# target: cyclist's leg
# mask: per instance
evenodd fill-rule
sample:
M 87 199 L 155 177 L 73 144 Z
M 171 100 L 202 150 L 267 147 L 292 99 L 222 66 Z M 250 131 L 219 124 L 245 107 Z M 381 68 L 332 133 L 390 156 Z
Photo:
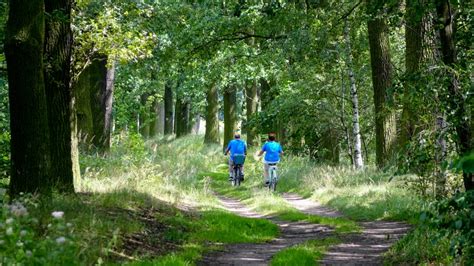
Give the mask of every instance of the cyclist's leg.
M 234 171 L 233 167 L 233 163 L 232 156 L 229 156 L 229 163 L 228 161 L 229 167 L 229 180 L 231 180 L 233 176 Z
M 265 162 L 264 163 L 264 175 L 265 183 L 268 184 L 269 182 L 269 164 Z

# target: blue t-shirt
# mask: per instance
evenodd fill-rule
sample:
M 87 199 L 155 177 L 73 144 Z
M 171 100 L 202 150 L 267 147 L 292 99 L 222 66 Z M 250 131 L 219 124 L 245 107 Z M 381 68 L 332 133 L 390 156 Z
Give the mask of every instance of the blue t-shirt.
M 243 140 L 237 139 L 235 139 L 230 141 L 227 148 L 230 152 L 231 156 L 235 155 L 236 154 L 245 154 L 246 152 L 246 144 Z
M 262 148 L 262 151 L 266 152 L 264 159 L 266 163 L 267 162 L 271 163 L 274 162 L 279 162 L 280 158 L 280 153 L 282 152 L 282 148 L 280 144 L 277 142 L 273 141 L 269 141 L 265 143 Z

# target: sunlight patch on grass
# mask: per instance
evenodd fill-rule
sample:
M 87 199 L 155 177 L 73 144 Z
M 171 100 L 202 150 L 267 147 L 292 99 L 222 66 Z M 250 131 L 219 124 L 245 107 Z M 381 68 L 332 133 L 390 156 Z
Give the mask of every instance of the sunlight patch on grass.
M 270 264 L 273 266 L 288 265 L 309 265 L 320 265 L 316 262 L 322 259 L 324 254 L 329 246 L 335 245 L 340 243 L 342 241 L 339 239 L 334 237 L 331 237 L 320 240 L 311 240 L 299 245 L 294 246 L 280 251 L 273 257 Z
M 193 238 L 200 241 L 208 241 L 224 243 L 260 243 L 270 240 L 279 235 L 278 226 L 265 219 L 258 219 L 241 217 L 224 211 L 207 211 L 202 214 L 201 223 L 201 230 L 200 230 L 194 234 Z

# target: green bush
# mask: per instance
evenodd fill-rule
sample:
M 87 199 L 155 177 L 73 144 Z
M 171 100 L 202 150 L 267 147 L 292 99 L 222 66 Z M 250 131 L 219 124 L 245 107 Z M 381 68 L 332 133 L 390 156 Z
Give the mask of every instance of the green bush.
M 472 265 L 474 262 L 474 191 L 467 191 L 469 192 L 459 193 L 452 197 L 436 202 L 425 208 L 426 210 L 421 213 L 418 227 L 410 233 L 393 247 L 387 255 L 387 260 L 389 264 L 399 265 L 400 264 L 418 264 L 424 262 L 431 262 L 435 264 L 446 265 L 456 264 L 465 265 Z
M 451 239 L 450 246 L 450 253 L 453 257 L 462 259 L 470 262 L 474 262 L 474 191 L 468 191 L 466 192 L 457 194 L 453 197 L 439 201 L 435 205 L 433 210 L 422 213 L 422 221 L 426 221 L 427 226 L 431 227 L 433 230 L 437 229 L 438 234 L 438 238 L 442 238 L 446 237 Z
M 9 132 L 4 132 L 0 133 L 0 178 L 8 177 L 9 176 L 10 166 L 10 136 Z

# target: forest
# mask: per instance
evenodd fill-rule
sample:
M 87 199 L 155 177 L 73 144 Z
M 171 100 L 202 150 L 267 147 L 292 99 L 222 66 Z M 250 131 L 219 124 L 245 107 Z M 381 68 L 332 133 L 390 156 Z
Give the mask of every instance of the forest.
M 84 0 L 0 0 L 0 265 L 380 265 L 474 265 L 474 2 L 468 0 Z M 225 155 L 229 143 L 240 135 L 247 147 L 242 184 L 229 183 L 229 157 Z M 280 162 L 273 168 L 258 155 L 274 136 L 283 149 Z M 272 173 L 278 173 L 275 192 L 265 186 L 267 165 Z

